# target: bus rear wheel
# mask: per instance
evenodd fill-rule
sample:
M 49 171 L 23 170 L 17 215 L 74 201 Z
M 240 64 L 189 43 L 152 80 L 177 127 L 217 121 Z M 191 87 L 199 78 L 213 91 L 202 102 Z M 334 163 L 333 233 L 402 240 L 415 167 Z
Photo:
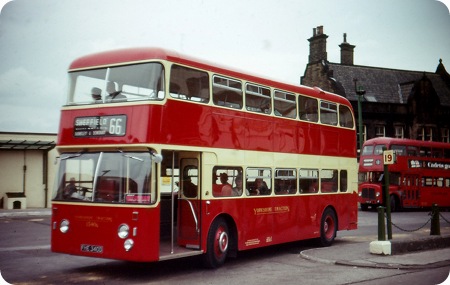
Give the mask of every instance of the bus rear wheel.
M 330 208 L 327 208 L 324 212 L 322 216 L 321 222 L 320 239 L 320 244 L 325 247 L 330 246 L 333 242 L 336 236 L 337 226 L 337 220 L 335 212 Z
M 223 218 L 217 218 L 212 224 L 208 233 L 207 244 L 207 251 L 204 257 L 204 265 L 209 268 L 216 268 L 220 266 L 224 263 L 229 251 L 229 247 L 230 239 L 228 226 L 226 222 Z

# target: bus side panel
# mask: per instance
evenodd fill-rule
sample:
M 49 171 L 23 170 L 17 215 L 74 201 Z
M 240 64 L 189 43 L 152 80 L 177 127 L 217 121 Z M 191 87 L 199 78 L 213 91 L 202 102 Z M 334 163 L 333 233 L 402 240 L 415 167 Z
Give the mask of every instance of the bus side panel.
M 356 230 L 358 223 L 358 200 L 359 196 L 357 192 L 352 192 L 354 193 L 342 194 L 338 195 L 339 199 L 336 202 L 331 194 L 330 196 L 331 202 L 337 211 L 337 215 L 339 227 L 338 230 Z
M 202 248 L 206 248 L 206 236 L 213 219 L 219 215 L 224 214 L 231 217 L 236 224 L 238 240 L 238 249 L 243 250 L 288 242 L 320 237 L 320 226 L 322 214 L 327 206 L 335 208 L 339 226 L 338 230 L 349 230 L 357 228 L 357 202 L 358 196 L 356 192 L 346 194 L 282 196 L 257 198 L 210 200 L 210 204 L 205 204 L 204 211 Z
M 435 204 L 436 204 L 440 207 L 450 207 L 450 192 L 447 188 L 434 186 L 436 187 L 422 187 L 420 191 L 420 207 L 432 207 L 434 203 Z
M 53 211 L 52 217 L 51 246 L 52 251 L 69 254 L 102 258 L 136 261 L 157 261 L 159 257 L 159 235 L 160 227 L 159 222 L 160 218 L 159 207 L 155 208 L 135 208 L 100 205 L 90 205 L 54 203 L 52 207 Z M 121 238 L 117 235 L 120 224 L 127 224 L 129 227 L 129 235 L 125 238 Z M 64 219 L 69 221 L 69 230 L 65 233 L 61 233 L 59 224 Z M 124 242 L 129 239 L 133 240 L 133 247 L 127 251 L 124 247 Z

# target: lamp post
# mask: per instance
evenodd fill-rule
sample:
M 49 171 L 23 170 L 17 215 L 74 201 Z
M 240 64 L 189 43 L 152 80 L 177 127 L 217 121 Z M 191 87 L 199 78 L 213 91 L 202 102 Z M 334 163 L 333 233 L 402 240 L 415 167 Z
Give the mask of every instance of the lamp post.
M 355 78 L 354 81 L 355 88 L 355 92 L 358 96 L 357 95 L 358 103 L 358 122 L 359 138 L 359 142 L 360 156 L 362 152 L 363 138 L 363 133 L 362 128 L 363 130 L 362 115 L 362 107 L 361 105 L 363 97 L 366 92 L 363 88 L 362 86 L 357 86 L 357 81 L 359 80 Z

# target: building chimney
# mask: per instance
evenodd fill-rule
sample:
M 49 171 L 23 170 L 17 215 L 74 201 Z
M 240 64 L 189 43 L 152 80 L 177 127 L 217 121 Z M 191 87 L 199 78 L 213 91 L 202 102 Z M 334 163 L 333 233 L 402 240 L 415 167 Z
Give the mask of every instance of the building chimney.
M 323 26 L 318 26 L 317 28 L 313 28 L 313 36 L 309 39 L 307 40 L 310 42 L 310 46 L 309 63 L 313 63 L 322 61 L 323 60 L 327 61 L 326 42 L 326 41 L 328 37 L 327 35 L 323 34 Z
M 342 44 L 338 46 L 341 48 L 341 64 L 346 65 L 353 65 L 354 63 L 353 56 L 354 58 L 354 50 L 355 46 L 348 43 L 347 42 L 346 38 L 347 36 L 345 32 L 343 36 L 344 38 L 344 40 Z

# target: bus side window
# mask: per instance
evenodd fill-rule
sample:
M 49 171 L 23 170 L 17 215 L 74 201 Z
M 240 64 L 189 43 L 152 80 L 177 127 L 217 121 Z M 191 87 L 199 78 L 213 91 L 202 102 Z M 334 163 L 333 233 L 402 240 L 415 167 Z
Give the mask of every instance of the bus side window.
M 317 193 L 319 188 L 318 179 L 320 178 L 318 177 L 319 171 L 316 169 L 300 169 L 299 172 L 299 177 L 300 193 L 302 194 L 313 193 Z
M 279 116 L 291 118 L 296 118 L 297 114 L 296 103 L 296 98 L 294 94 L 292 93 L 283 92 L 279 91 L 275 91 L 274 96 L 274 112 L 276 116 Z
M 236 109 L 241 109 L 243 105 L 243 98 L 242 85 L 241 81 L 221 76 L 215 75 L 213 77 L 213 101 L 215 105 Z
M 418 156 L 418 154 L 419 152 L 417 147 L 413 146 L 408 146 L 407 149 L 407 155 L 410 156 Z
M 313 122 L 318 122 L 318 103 L 317 99 L 312 98 L 300 95 L 299 94 L 298 101 L 299 116 L 300 120 L 303 120 Z
M 210 98 L 209 91 L 209 78 L 207 73 L 205 72 L 177 65 L 173 65 L 171 70 L 170 83 L 170 87 L 169 92 L 172 97 L 175 98 L 193 101 L 193 102 L 208 103 Z
M 213 178 L 212 184 L 213 194 L 214 197 L 220 197 L 241 196 L 243 191 L 242 186 L 243 181 L 242 180 L 242 168 L 238 167 L 216 166 L 213 169 L 213 174 L 212 178 Z M 239 183 L 236 181 L 239 180 Z
M 321 175 L 321 192 L 329 193 L 330 192 L 337 192 L 338 188 L 338 170 L 324 169 L 320 171 Z
M 396 155 L 402 156 L 406 155 L 406 146 L 402 145 L 391 145 L 391 150 L 393 150 Z
M 352 128 L 354 127 L 354 123 L 352 113 L 350 109 L 347 106 L 343 105 L 339 105 L 339 125 L 342 127 L 348 128 Z
M 320 119 L 321 123 L 329 125 L 337 125 L 337 105 L 334 103 L 323 101 L 321 101 L 320 106 Z
M 275 172 L 275 195 L 291 194 L 295 194 L 297 189 L 296 184 L 296 169 L 276 169 Z
M 271 113 L 271 93 L 269 88 L 260 86 L 253 84 L 246 84 L 246 94 L 245 92 L 246 100 L 246 109 L 249 111 L 262 113 L 269 114 Z
M 347 174 L 347 170 L 341 170 L 340 173 L 340 191 L 343 192 L 347 192 L 348 188 L 347 179 L 348 175 Z
M 270 195 L 272 191 L 271 180 L 272 182 L 271 175 L 271 169 L 267 168 L 248 168 L 246 172 L 246 177 L 247 181 L 246 186 L 247 186 L 246 191 L 247 195 L 251 196 L 258 195 Z

